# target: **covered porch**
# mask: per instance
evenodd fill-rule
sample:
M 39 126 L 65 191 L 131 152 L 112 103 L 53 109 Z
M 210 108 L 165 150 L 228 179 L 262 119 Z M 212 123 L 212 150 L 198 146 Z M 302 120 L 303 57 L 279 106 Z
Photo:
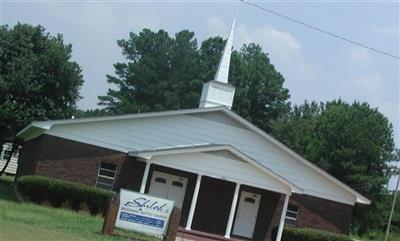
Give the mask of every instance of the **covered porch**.
M 293 191 L 302 192 L 297 187 L 256 162 L 231 146 L 217 145 L 206 145 L 137 152 L 130 152 L 129 156 L 133 156 L 146 163 L 140 187 L 140 192 L 173 200 L 178 208 L 182 210 L 181 227 L 179 237 L 198 237 L 194 240 L 247 240 L 271 240 L 272 229 L 278 227 L 276 241 L 281 239 L 289 197 Z

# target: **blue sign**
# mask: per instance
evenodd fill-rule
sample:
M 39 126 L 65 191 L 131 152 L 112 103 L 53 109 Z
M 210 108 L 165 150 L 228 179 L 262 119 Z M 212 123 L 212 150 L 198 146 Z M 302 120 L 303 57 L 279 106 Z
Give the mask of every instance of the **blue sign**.
M 160 219 L 157 219 L 143 216 L 129 213 L 125 212 L 121 212 L 120 217 L 121 220 L 137 223 L 155 227 L 158 228 L 163 228 L 164 224 L 164 221 Z

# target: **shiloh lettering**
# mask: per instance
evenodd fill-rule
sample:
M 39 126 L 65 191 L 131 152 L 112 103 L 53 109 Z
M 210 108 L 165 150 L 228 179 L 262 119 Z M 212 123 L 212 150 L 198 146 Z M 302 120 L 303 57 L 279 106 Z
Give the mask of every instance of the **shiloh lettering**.
M 158 201 L 153 201 L 153 200 L 142 197 L 141 198 L 137 198 L 132 201 L 128 201 L 123 205 L 128 207 L 135 208 L 139 208 L 140 212 L 141 211 L 144 209 L 150 209 L 155 211 L 167 213 L 170 210 L 164 209 L 167 205 L 166 203 L 162 204 L 159 204 Z

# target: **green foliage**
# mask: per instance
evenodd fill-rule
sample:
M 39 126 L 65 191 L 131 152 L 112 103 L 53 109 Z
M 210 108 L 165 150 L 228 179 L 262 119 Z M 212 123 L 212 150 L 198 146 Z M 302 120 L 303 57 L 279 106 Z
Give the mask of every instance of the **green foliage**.
M 354 213 L 353 225 L 357 232 L 362 233 L 372 229 L 381 227 L 385 221 L 385 211 L 388 207 L 384 204 L 386 185 L 390 177 L 388 162 L 394 161 L 394 146 L 392 126 L 387 119 L 376 109 L 372 108 L 366 103 L 355 102 L 351 104 L 339 100 L 320 104 L 313 102 L 294 107 L 288 115 L 272 124 L 273 128 L 272 134 L 284 143 L 337 178 L 368 197 L 372 201 L 372 205 L 356 206 Z
M 349 236 L 328 232 L 319 230 L 303 228 L 294 228 L 285 226 L 284 228 L 281 240 L 284 241 L 352 241 L 352 240 Z M 272 240 L 275 240 L 277 232 L 277 226 L 273 231 L 272 237 L 273 236 Z
M 71 44 L 65 44 L 61 35 L 53 36 L 46 32 L 42 26 L 34 26 L 18 23 L 12 29 L 6 25 L 0 26 L 0 120 L 0 144 L 2 144 L 7 140 L 13 140 L 17 131 L 18 131 L 33 120 L 38 120 L 64 118 L 69 118 L 75 109 L 76 103 L 80 98 L 79 90 L 83 83 L 81 69 L 77 63 L 71 60 L 72 48 Z
M 350 237 L 343 235 L 332 233 L 327 232 L 318 230 L 308 229 L 289 228 L 285 228 L 284 232 L 282 236 L 282 241 L 353 241 Z
M 73 115 L 75 119 L 76 118 L 81 118 L 98 117 L 108 116 L 112 115 L 104 109 L 95 108 L 97 109 L 91 109 L 85 110 L 85 111 L 80 109 L 76 109 Z
M 199 49 L 193 32 L 185 30 L 177 33 L 172 38 L 163 30 L 156 32 L 145 29 L 138 34 L 130 33 L 130 39 L 117 41 L 127 62 L 114 64 L 115 70 L 115 75 L 108 75 L 108 82 L 117 86 L 117 89 L 109 89 L 107 95 L 99 96 L 100 104 L 106 107 L 106 110 L 112 114 L 118 114 L 193 108 L 198 108 L 203 83 L 213 79 L 225 44 L 224 40 L 219 37 L 209 38 L 202 42 Z M 260 46 L 255 44 L 244 45 L 239 51 L 233 51 L 229 79 L 236 88 L 233 110 L 266 131 L 270 132 L 270 120 L 276 119 L 289 111 L 290 107 L 288 102 L 289 96 L 288 90 L 283 87 L 284 79 L 270 62 L 267 54 L 263 52 Z
M 31 175 L 29 176 L 22 176 L 17 179 L 17 185 L 19 190 L 32 201 L 39 204 L 45 201 L 49 201 L 52 206 L 59 207 L 64 203 L 69 205 L 74 210 L 79 210 L 82 204 L 86 202 L 90 213 L 94 215 L 104 212 L 107 206 L 109 201 L 114 194 L 112 191 L 108 191 L 72 182 L 60 180 L 48 177 Z
M 14 176 L 8 175 L 4 175 L 0 177 L 0 183 L 6 185 L 12 185 L 14 181 Z

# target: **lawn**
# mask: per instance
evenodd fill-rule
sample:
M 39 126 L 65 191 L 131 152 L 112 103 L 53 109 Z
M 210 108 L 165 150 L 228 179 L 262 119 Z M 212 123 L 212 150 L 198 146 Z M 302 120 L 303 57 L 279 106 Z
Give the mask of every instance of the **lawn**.
M 32 204 L 20 203 L 16 201 L 12 187 L 0 182 L 0 240 L 21 241 L 31 241 L 36 240 L 44 241 L 57 240 L 61 241 L 74 240 L 91 240 L 95 241 L 100 240 L 108 240 L 112 241 L 129 240 L 155 241 L 159 239 L 136 233 L 121 230 L 117 230 L 117 234 L 122 236 L 106 236 L 99 234 L 104 220 L 100 217 L 95 217 L 83 212 L 75 212 L 63 209 L 58 209 Z

